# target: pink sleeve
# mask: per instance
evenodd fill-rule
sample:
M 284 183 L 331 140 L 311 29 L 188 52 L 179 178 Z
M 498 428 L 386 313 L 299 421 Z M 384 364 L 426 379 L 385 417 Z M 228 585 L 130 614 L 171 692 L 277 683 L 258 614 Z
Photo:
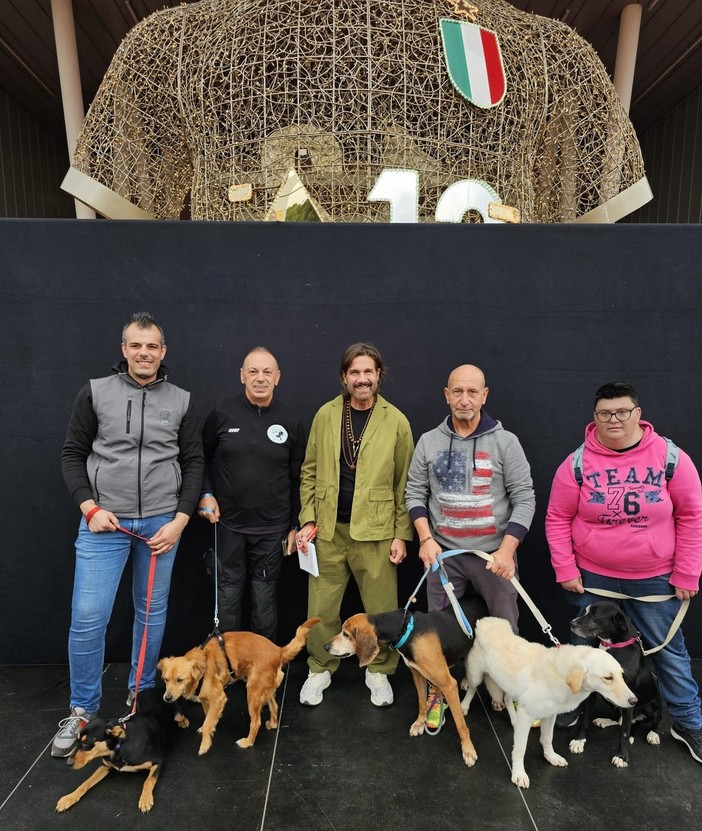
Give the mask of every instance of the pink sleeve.
M 545 521 L 545 530 L 557 583 L 561 583 L 579 577 L 580 573 L 575 561 L 572 539 L 572 520 L 576 516 L 580 494 L 580 487 L 577 483 L 573 474 L 571 453 L 558 468 L 553 481 Z
M 670 581 L 674 587 L 696 591 L 699 587 L 699 579 L 702 568 L 702 546 L 700 539 L 702 528 L 702 487 L 698 472 L 688 454 L 680 449 L 680 458 L 673 476 L 668 484 L 668 490 L 673 508 L 673 517 L 675 524 L 675 549 L 673 570 Z

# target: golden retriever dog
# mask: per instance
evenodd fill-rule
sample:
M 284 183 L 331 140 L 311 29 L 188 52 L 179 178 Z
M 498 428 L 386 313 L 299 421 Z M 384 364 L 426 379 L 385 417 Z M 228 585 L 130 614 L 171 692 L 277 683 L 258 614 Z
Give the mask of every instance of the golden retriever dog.
M 247 748 L 253 746 L 261 724 L 261 712 L 265 703 L 268 707 L 270 716 L 265 725 L 268 730 L 278 726 L 278 706 L 274 695 L 284 677 L 282 667 L 291 661 L 305 645 L 309 631 L 321 619 L 311 618 L 298 627 L 294 638 L 285 646 L 279 647 L 265 637 L 249 632 L 236 631 L 221 633 L 222 644 L 217 638 L 210 639 L 204 646 L 191 649 L 184 656 L 162 658 L 157 665 L 166 686 L 165 701 L 171 702 L 181 698 L 202 703 L 205 719 L 200 731 L 202 737 L 198 755 L 206 754 L 212 745 L 212 738 L 227 700 L 225 686 L 240 679 L 246 682 L 247 698 L 250 726 L 248 735 L 235 743 L 240 747 Z
M 465 715 L 480 683 L 484 681 L 495 710 L 507 708 L 514 731 L 511 782 L 523 788 L 529 788 L 529 779 L 524 767 L 524 756 L 531 725 L 537 719 L 541 720 L 540 739 L 545 759 L 554 766 L 567 766 L 567 761 L 553 750 L 552 739 L 556 715 L 573 710 L 593 692 L 597 692 L 617 707 L 633 707 L 638 700 L 624 681 L 622 667 L 607 651 L 588 646 L 570 645 L 549 648 L 514 635 L 508 621 L 493 617 L 484 617 L 476 623 L 475 643 L 466 659 L 466 677 L 462 684 L 467 691 L 461 706 Z

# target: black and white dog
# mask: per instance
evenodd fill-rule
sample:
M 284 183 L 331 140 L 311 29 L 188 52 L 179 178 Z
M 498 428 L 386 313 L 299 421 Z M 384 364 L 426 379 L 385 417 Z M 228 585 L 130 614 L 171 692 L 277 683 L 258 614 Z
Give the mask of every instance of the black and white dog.
M 647 664 L 638 634 L 630 619 L 615 602 L 604 600 L 589 605 L 583 615 L 571 621 L 570 626 L 572 632 L 581 637 L 599 639 L 601 648 L 607 649 L 625 670 L 625 681 L 638 698 L 638 703 L 632 708 L 620 709 L 620 717 L 618 721 L 602 718 L 595 719 L 594 723 L 600 727 L 619 725 L 619 738 L 617 751 L 612 759 L 612 764 L 618 767 L 627 767 L 629 760 L 628 747 L 633 741 L 631 734 L 632 722 L 642 722 L 646 730 L 646 741 L 653 745 L 661 744 L 658 730 L 662 715 L 662 702 L 657 680 Z M 584 704 L 583 714 L 576 737 L 570 743 L 571 752 L 580 754 L 584 751 L 591 714 L 592 696 Z

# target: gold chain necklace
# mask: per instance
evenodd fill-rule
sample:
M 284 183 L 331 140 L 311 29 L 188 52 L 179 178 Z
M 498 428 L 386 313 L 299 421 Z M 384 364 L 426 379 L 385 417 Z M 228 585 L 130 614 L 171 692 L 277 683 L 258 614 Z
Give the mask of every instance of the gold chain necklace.
M 347 466 L 352 470 L 356 470 L 356 463 L 362 440 L 371 418 L 375 405 L 375 400 L 371 407 L 363 427 L 357 439 L 353 431 L 351 412 L 350 399 L 347 398 L 344 405 L 342 432 L 342 451 L 344 460 Z

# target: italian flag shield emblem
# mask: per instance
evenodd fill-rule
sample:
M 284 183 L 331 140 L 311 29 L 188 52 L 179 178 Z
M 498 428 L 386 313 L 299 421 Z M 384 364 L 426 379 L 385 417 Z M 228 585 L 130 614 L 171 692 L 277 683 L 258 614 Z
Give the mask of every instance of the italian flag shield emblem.
M 440 28 L 446 64 L 451 81 L 460 94 L 477 106 L 483 108 L 490 108 L 496 106 L 503 100 L 506 86 L 503 63 L 497 36 L 494 32 L 469 22 L 440 19 Z

